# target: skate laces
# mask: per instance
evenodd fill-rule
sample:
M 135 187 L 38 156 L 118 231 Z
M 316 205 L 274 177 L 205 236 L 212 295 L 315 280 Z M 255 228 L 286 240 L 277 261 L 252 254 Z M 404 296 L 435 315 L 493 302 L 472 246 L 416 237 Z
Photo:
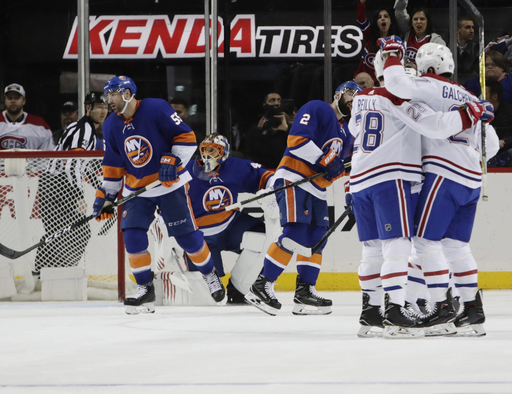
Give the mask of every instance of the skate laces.
M 211 293 L 213 293 L 216 291 L 222 290 L 221 286 L 220 281 L 215 273 L 215 271 L 212 271 L 212 272 L 204 276 Z
M 408 318 L 418 319 L 422 319 L 424 318 L 424 314 L 420 311 L 418 306 L 414 303 L 412 303 L 406 302 L 406 304 L 404 308 L 406 310 Z
M 313 297 L 321 300 L 325 300 L 325 298 L 321 297 L 317 292 L 315 287 L 313 285 L 309 285 L 309 289 L 310 293 Z
M 138 285 L 138 290 L 134 298 L 142 298 L 145 294 L 146 296 L 147 290 L 148 292 L 147 286 L 143 285 Z
M 268 297 L 272 299 L 277 299 L 275 295 L 274 287 L 276 282 L 266 281 L 265 286 L 265 291 Z

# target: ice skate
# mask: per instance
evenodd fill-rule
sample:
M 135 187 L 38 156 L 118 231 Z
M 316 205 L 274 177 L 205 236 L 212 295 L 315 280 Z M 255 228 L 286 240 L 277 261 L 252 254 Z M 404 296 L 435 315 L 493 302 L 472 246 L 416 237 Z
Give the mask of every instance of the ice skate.
M 318 295 L 314 286 L 308 283 L 302 282 L 300 276 L 297 276 L 296 287 L 294 298 L 294 307 L 292 313 L 295 315 L 324 315 L 332 313 L 332 300 L 324 298 Z
M 450 287 L 446 292 L 447 299 L 435 303 L 428 314 L 423 319 L 423 321 L 425 336 L 435 336 L 452 335 L 456 333 L 457 331 L 453 323 L 456 316 L 456 312 L 453 306 L 453 301 L 451 289 Z
M 385 297 L 385 310 L 383 322 L 384 328 L 383 337 L 387 339 L 401 339 L 420 338 L 425 336 L 422 326 L 421 321 L 413 316 L 409 310 L 397 304 L 391 303 L 389 295 L 386 292 Z
M 274 287 L 275 282 L 269 280 L 261 274 L 260 274 L 255 282 L 251 286 L 250 291 L 245 296 L 246 302 L 252 305 L 270 315 L 275 316 L 281 308 L 281 305 L 275 296 Z
M 243 294 L 235 288 L 235 286 L 229 281 L 227 288 L 227 304 L 230 305 L 247 305 L 245 301 L 244 294 Z
M 485 322 L 485 318 L 482 301 L 482 290 L 480 289 L 476 294 L 475 301 L 463 302 L 463 309 L 462 313 L 458 315 L 454 323 L 457 330 L 455 336 L 476 337 L 485 336 L 486 334 L 483 324 Z
M 154 313 L 155 311 L 154 303 L 156 298 L 155 295 L 155 291 L 153 283 L 146 285 L 138 285 L 138 289 L 137 294 L 132 297 L 129 297 L 124 300 L 124 304 L 126 308 L 125 312 L 130 315 L 135 315 L 141 313 Z
M 363 300 L 362 303 L 362 310 L 359 321 L 361 325 L 357 335 L 361 338 L 367 338 L 382 337 L 384 327 L 383 324 L 383 315 L 381 311 L 381 307 L 377 305 L 369 305 L 370 296 L 366 293 L 362 293 Z
M 225 298 L 226 292 L 224 287 L 219 277 L 215 268 L 214 267 L 213 271 L 206 275 L 203 274 L 203 277 L 207 284 L 210 291 L 211 295 L 215 302 L 221 302 Z

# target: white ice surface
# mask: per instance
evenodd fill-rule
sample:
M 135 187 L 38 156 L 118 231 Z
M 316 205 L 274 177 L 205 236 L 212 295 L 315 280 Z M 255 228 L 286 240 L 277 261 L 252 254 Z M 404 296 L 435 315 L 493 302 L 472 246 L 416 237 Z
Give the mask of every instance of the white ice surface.
M 198 307 L 157 307 L 156 314 L 131 316 L 125 314 L 123 305 L 114 302 L 54 303 L 0 303 L 0 393 L 124 393 L 221 393 L 225 394 L 322 393 L 394 393 L 478 394 L 512 393 L 512 290 L 484 291 L 487 336 L 479 338 L 429 338 L 409 340 L 357 339 L 361 299 L 359 292 L 334 292 L 321 294 L 334 300 L 333 314 L 326 316 L 292 316 L 292 293 L 276 293 L 283 305 L 282 315 L 271 317 L 250 306 Z

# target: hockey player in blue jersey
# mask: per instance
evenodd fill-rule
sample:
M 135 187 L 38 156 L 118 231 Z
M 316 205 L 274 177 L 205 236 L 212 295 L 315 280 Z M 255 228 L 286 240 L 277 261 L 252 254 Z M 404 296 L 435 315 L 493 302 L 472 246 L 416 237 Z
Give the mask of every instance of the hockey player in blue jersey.
M 288 238 L 298 244 L 308 248 L 313 246 L 322 238 L 329 224 L 326 188 L 345 174 L 343 155 L 351 155 L 349 147 L 352 137 L 338 123 L 341 118 L 349 115 L 354 95 L 363 89 L 354 82 L 346 82 L 337 89 L 332 105 L 316 100 L 306 103 L 298 112 L 293 123 L 288 137 L 286 150 L 276 172 L 274 185 L 275 189 L 321 172 L 328 172 L 326 176 L 277 193 L 276 198 L 280 209 L 283 232 L 278 241 L 272 244 L 267 252 L 262 273 L 250 288 L 250 292 L 245 297 L 248 302 L 270 315 L 276 315 L 281 306 L 274 293 L 274 283 L 289 263 L 294 252 L 282 246 L 282 238 Z M 321 266 L 323 245 L 312 257 L 297 255 L 297 269 L 298 273 L 294 301 L 294 314 L 331 314 L 332 301 L 321 297 L 317 293 L 315 287 Z
M 196 222 L 202 232 L 208 245 L 218 273 L 220 277 L 224 277 L 224 272 L 221 251 L 229 251 L 240 254 L 242 239 L 246 231 L 265 233 L 265 227 L 263 220 L 237 210 L 226 211 L 224 207 L 237 202 L 239 193 L 255 193 L 268 187 L 274 172 L 268 170 L 260 164 L 236 157 L 230 157 L 230 145 L 224 136 L 217 134 L 212 134 L 202 141 L 199 147 L 200 160 L 190 160 L 186 167 L 192 178 L 189 184 L 189 193 Z M 227 287 L 228 303 L 232 304 L 245 303 L 243 295 L 230 280 Z M 190 271 L 195 271 L 194 266 L 189 266 Z
M 113 211 L 109 210 L 124 182 L 123 197 L 159 179 L 162 183 L 124 204 L 121 222 L 125 246 L 132 271 L 138 286 L 138 291 L 135 296 L 126 298 L 124 302 L 128 314 L 143 312 L 154 312 L 153 302 L 155 298 L 147 232 L 154 218 L 155 208 L 159 208 L 169 233 L 188 254 L 203 276 L 208 285 L 212 297 L 217 303 L 225 298 L 225 290 L 214 268 L 214 263 L 202 232 L 198 230 L 191 208 L 187 188 L 191 177 L 185 167 L 197 147 L 194 133 L 181 119 L 167 102 L 161 99 L 135 100 L 137 88 L 134 82 L 126 76 L 117 76 L 106 82 L 104 92 L 114 113 L 107 118 L 103 125 L 105 148 L 103 163 L 104 178 L 102 188 L 98 189 L 92 212 L 100 221 L 113 216 Z

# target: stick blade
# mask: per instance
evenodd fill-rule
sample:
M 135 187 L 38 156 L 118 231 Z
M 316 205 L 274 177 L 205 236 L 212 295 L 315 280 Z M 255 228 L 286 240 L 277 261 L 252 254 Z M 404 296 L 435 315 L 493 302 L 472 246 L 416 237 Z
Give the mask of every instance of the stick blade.
M 20 257 L 25 254 L 25 253 L 14 251 L 16 250 L 11 249 L 0 243 L 0 255 L 1 255 L 10 259 L 16 259 Z
M 311 257 L 312 255 L 312 249 L 304 246 L 287 237 L 282 237 L 284 238 L 280 241 L 283 246 L 283 247 L 293 252 L 306 257 Z

